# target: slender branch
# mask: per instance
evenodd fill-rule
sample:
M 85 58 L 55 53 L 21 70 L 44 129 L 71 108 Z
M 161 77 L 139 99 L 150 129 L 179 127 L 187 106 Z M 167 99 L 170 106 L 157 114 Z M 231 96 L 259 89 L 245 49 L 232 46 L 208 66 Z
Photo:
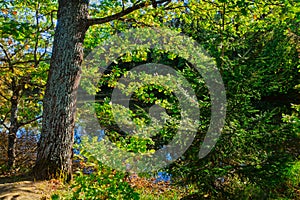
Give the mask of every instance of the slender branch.
M 8 99 L 5 95 L 4 96 L 0 90 L 0 97 L 4 98 L 5 100 L 9 101 L 9 97 Z
M 45 29 L 40 31 L 42 32 L 46 32 L 50 30 L 50 29 L 54 27 L 54 21 L 53 23 L 54 20 L 53 13 L 59 11 L 57 10 L 52 10 L 52 11 L 46 14 L 46 15 L 50 14 L 51 22 L 51 24 Z
M 26 122 L 20 123 L 17 125 L 20 127 L 31 123 L 35 121 L 37 121 L 37 120 L 42 118 L 42 116 L 39 116 L 35 118 Z
M 6 57 L 9 64 L 11 64 L 11 61 L 9 56 L 7 52 L 4 47 L 0 44 L 0 47 L 3 51 Z
M 5 129 L 9 130 L 10 128 L 9 127 L 5 125 L 4 121 L 0 123 L 2 124 L 1 125 L 5 127 Z
M 29 40 L 27 38 L 24 43 L 24 45 L 20 45 L 18 49 L 17 50 L 13 50 L 15 51 L 11 54 L 11 59 L 13 59 L 19 52 L 23 51 L 25 46 L 29 44 Z M 18 59 L 20 57 L 19 55 Z
M 0 58 L 0 61 L 7 62 L 9 60 L 5 58 Z
M 10 113 L 11 109 L 5 114 L 5 115 L 3 120 L 0 120 L 0 124 L 6 128 L 8 131 L 9 129 L 9 128 L 5 123 L 5 122 L 7 118 L 9 113 Z
M 124 0 L 122 0 L 122 11 L 126 10 L 125 9 Z
M 12 63 L 13 65 L 20 64 L 34 63 L 36 63 L 36 61 L 34 60 L 28 60 L 26 61 L 20 61 Z M 42 60 L 38 60 L 37 59 L 38 63 L 42 61 L 50 61 L 50 59 L 44 59 Z
M 8 115 L 11 111 L 11 109 L 10 109 L 5 113 L 4 117 L 3 122 L 7 119 Z
M 44 58 L 47 52 L 48 45 L 49 45 L 48 41 L 46 41 L 45 44 L 44 52 L 43 53 L 40 57 L 38 61 L 39 64 L 41 61 L 46 61 L 47 59 L 46 60 L 42 60 L 42 58 Z M 50 59 L 47 60 L 50 61 Z

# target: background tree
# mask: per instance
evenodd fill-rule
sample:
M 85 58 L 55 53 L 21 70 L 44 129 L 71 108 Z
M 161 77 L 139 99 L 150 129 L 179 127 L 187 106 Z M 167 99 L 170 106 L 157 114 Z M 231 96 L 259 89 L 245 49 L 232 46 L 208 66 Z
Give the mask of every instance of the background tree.
M 42 3 L 17 1 L 13 2 L 3 1 L 1 5 L 0 23 L 2 28 L 0 32 L 0 72 L 1 76 L 0 83 L 0 94 L 1 106 L 0 113 L 1 125 L 8 133 L 8 150 L 7 152 L 9 169 L 15 167 L 16 151 L 16 146 L 17 134 L 21 127 L 36 126 L 42 110 L 42 106 L 41 102 L 43 97 L 44 86 L 46 82 L 46 74 L 48 67 L 49 51 L 51 40 L 51 36 L 53 29 L 53 18 L 52 13 L 42 8 L 46 5 L 51 8 L 51 2 L 46 2 Z

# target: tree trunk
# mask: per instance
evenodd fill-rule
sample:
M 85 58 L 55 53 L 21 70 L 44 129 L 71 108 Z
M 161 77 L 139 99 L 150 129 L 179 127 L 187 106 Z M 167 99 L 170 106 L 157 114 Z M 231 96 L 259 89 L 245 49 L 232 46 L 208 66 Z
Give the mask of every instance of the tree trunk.
M 14 93 L 11 99 L 11 108 L 10 125 L 8 137 L 8 149 L 7 153 L 8 157 L 8 165 L 9 169 L 13 169 L 15 166 L 16 152 L 15 154 L 16 148 L 16 140 L 17 136 L 16 136 L 18 129 L 17 113 L 18 103 L 17 95 L 15 94 Z M 15 83 L 15 80 L 13 80 L 13 83 Z M 12 86 L 15 87 L 15 84 Z M 14 91 L 15 93 L 15 90 Z
M 69 182 L 72 177 L 72 151 L 74 136 L 75 115 L 76 105 L 76 96 L 80 78 L 80 68 L 83 58 L 83 43 L 85 34 L 87 29 L 88 7 L 88 1 L 84 0 L 59 0 L 58 17 L 57 25 L 55 33 L 50 68 L 46 90 L 43 103 L 43 123 L 40 141 L 39 142 L 36 164 L 33 170 L 36 179 L 40 180 L 44 179 L 59 178 Z

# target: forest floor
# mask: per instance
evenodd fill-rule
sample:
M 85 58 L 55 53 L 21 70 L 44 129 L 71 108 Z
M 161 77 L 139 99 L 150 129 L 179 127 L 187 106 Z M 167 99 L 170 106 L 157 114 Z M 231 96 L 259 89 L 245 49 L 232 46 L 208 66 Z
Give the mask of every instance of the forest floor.
M 50 199 L 51 197 L 51 193 L 58 189 L 60 187 L 60 183 L 56 181 L 52 180 L 53 181 L 34 181 L 33 178 L 27 175 L 22 176 L 0 177 L 0 200 L 43 200 Z
M 51 199 L 51 195 L 58 193 L 63 194 L 69 191 L 68 186 L 63 184 L 59 181 L 54 179 L 49 181 L 34 181 L 33 177 L 28 175 L 11 176 L 5 175 L 0 176 L 0 200 L 47 200 Z M 182 191 L 176 190 L 167 182 L 161 182 L 155 183 L 144 178 L 133 176 L 129 183 L 133 187 L 140 193 L 142 199 L 148 199 L 149 193 L 153 198 L 150 199 L 163 199 L 161 198 L 163 195 L 164 199 L 180 199 L 183 195 Z M 176 194 L 173 193 L 176 191 Z

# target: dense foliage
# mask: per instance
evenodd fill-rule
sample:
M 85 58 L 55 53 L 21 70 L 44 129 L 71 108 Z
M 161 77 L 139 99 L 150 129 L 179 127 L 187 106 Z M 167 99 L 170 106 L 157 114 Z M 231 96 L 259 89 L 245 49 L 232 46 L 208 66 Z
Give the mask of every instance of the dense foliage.
M 300 3 L 296 1 L 280 1 L 215 0 L 213 1 L 201 1 L 173 2 L 168 5 L 169 10 L 160 5 L 154 10 L 154 5 L 139 10 L 112 22 L 91 27 L 87 33 L 84 44 L 86 55 L 113 34 L 135 27 L 168 27 L 189 36 L 203 46 L 209 56 L 213 57 L 220 72 L 226 89 L 227 105 L 226 122 L 217 144 L 206 157 L 199 159 L 198 153 L 210 123 L 211 111 L 211 101 L 209 91 L 201 74 L 184 58 L 167 51 L 159 49 L 139 49 L 121 56 L 106 69 L 95 88 L 83 81 L 82 87 L 96 96 L 96 102 L 92 108 L 96 110 L 97 119 L 110 141 L 121 150 L 150 156 L 155 152 L 168 144 L 176 134 L 181 118 L 179 101 L 172 89 L 163 87 L 158 77 L 142 75 L 143 80 L 147 83 L 132 91 L 117 82 L 124 76 L 129 79 L 136 75 L 128 72 L 137 66 L 148 63 L 169 65 L 187 80 L 196 94 L 200 111 L 199 126 L 195 139 L 185 154 L 162 170 L 172 174 L 172 184 L 189 188 L 185 198 L 212 199 L 300 199 L 300 94 Z M 25 8 L 22 2 L 0 1 L 3 5 L 0 15 L 2 28 L 0 32 L 1 49 L 0 54 L 0 130 L 5 134 L 12 135 L 13 103 L 17 106 L 17 124 L 19 129 L 23 125 L 33 129 L 38 125 L 32 123 L 41 111 L 41 100 L 46 79 L 45 73 L 48 68 L 49 48 L 51 48 L 51 38 L 53 33 L 52 12 L 56 7 L 56 3 L 44 2 L 45 6 L 34 1 Z M 128 178 L 133 171 L 121 172 L 104 165 L 101 161 L 112 158 L 99 153 L 104 146 L 95 131 L 94 136 L 80 137 L 79 156 L 75 156 L 82 165 L 74 179 L 71 188 L 71 193 L 65 196 L 70 199 L 140 199 L 139 190 L 128 183 Z M 164 117 L 166 124 L 148 127 L 147 131 L 134 135 L 126 133 L 119 126 L 113 115 L 111 101 L 112 91 L 117 88 L 124 92 L 132 92 L 128 109 L 119 109 L 125 113 L 129 113 L 134 123 L 142 127 L 152 123 L 149 114 L 154 105 L 158 105 L 165 109 Z M 90 13 L 97 17 L 107 16 L 121 10 L 124 5 L 119 1 L 104 1 L 100 5 L 94 2 L 90 6 Z M 89 129 L 89 124 L 79 120 L 77 125 Z M 126 162 L 116 160 L 117 164 L 126 168 Z M 78 119 L 85 115 L 84 109 L 78 112 Z M 138 174 L 147 178 L 154 175 L 157 171 L 152 174 Z M 90 149 L 97 149 L 92 155 Z M 54 195 L 52 199 L 59 198 L 59 195 Z

